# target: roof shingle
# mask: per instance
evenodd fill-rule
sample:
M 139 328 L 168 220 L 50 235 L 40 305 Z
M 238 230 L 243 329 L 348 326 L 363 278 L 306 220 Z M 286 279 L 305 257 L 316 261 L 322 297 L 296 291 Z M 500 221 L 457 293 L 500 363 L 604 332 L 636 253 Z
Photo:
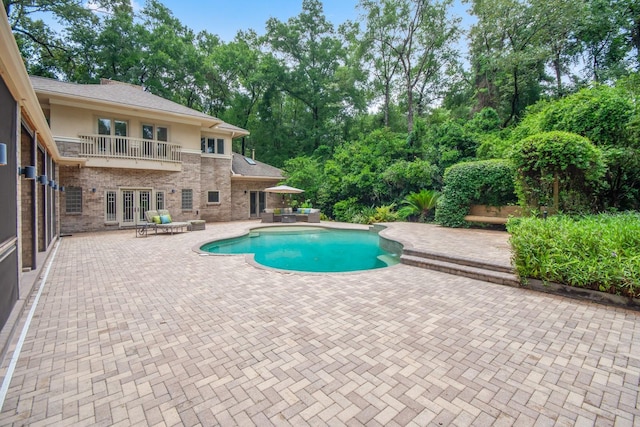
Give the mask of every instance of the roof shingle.
M 107 80 L 104 84 L 82 84 L 63 82 L 53 79 L 34 76 L 29 76 L 36 93 L 46 93 L 64 97 L 88 99 L 118 106 L 129 106 L 147 110 L 158 111 L 181 116 L 185 116 L 201 120 L 208 126 L 218 124 L 222 128 L 228 130 L 236 130 L 248 133 L 247 131 L 226 123 L 219 119 L 145 91 L 139 86 Z
M 233 175 L 238 175 L 246 177 L 256 177 L 265 178 L 284 179 L 282 172 L 282 170 L 270 165 L 251 159 L 255 164 L 251 164 L 247 161 L 247 157 L 237 153 L 233 153 L 232 166 Z

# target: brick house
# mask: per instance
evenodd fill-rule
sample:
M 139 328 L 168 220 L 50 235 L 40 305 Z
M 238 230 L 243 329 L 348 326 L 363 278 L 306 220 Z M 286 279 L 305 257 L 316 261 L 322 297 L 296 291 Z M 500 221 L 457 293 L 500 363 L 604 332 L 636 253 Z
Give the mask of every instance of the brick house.
M 281 197 L 262 191 L 283 179 L 281 170 L 231 151 L 232 140 L 248 135 L 246 131 L 215 118 L 145 92 L 140 87 L 107 81 L 99 85 L 81 85 L 28 76 L 25 66 L 5 13 L 0 13 L 0 358 L 4 354 L 26 301 L 39 279 L 48 256 L 52 253 L 61 233 L 115 229 L 132 226 L 143 219 L 145 209 L 167 208 L 177 220 L 202 219 L 209 221 L 227 221 L 257 218 L 264 208 L 281 204 Z
M 279 196 L 262 192 L 265 188 L 275 185 L 283 179 L 281 170 L 232 151 L 232 139 L 245 137 L 249 132 L 216 118 L 148 93 L 138 86 L 105 80 L 98 84 L 78 84 L 31 76 L 31 82 L 50 127 L 53 137 L 62 156 L 76 160 L 76 164 L 60 166 L 58 183 L 66 189 L 61 195 L 61 233 L 115 229 L 133 226 L 144 220 L 144 211 L 151 209 L 168 209 L 177 221 L 200 219 L 210 222 L 258 218 L 265 207 L 278 205 Z

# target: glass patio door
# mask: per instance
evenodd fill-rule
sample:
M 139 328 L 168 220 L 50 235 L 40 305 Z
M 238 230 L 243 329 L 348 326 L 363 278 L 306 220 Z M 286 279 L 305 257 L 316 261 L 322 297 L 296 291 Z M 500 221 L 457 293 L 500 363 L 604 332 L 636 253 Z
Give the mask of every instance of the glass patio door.
M 142 222 L 146 222 L 145 215 L 146 211 L 150 209 L 152 191 L 148 189 L 142 190 L 129 189 L 127 190 L 121 190 L 122 204 L 121 202 L 122 209 L 121 216 L 122 214 L 121 226 L 133 226 Z
M 250 218 L 256 218 L 260 217 L 260 213 L 265 209 L 266 205 L 266 199 L 264 191 L 250 191 Z

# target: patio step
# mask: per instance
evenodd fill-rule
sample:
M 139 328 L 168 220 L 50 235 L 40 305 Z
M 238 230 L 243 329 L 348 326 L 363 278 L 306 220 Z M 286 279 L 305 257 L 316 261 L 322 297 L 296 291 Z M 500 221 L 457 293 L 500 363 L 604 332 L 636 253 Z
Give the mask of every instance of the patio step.
M 403 255 L 408 255 L 421 258 L 425 258 L 448 262 L 473 267 L 489 270 L 507 273 L 514 273 L 513 268 L 509 265 L 502 265 L 475 259 L 459 257 L 420 250 L 404 249 L 403 251 Z
M 403 254 L 400 258 L 400 262 L 404 264 L 471 278 L 498 284 L 519 287 L 520 283 L 512 268 L 507 266 L 492 264 L 480 261 L 463 258 L 450 257 L 439 254 L 435 254 L 410 250 L 405 250 Z

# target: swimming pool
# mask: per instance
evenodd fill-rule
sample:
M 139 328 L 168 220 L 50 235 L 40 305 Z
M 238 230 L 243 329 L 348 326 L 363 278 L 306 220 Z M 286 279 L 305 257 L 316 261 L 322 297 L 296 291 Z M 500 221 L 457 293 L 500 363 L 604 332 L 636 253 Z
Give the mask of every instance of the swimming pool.
M 346 272 L 381 268 L 397 264 L 399 259 L 400 250 L 386 250 L 381 247 L 381 243 L 385 243 L 385 249 L 401 247 L 393 242 L 383 240 L 376 231 L 299 226 L 258 227 L 251 230 L 248 235 L 211 242 L 201 246 L 200 250 L 215 254 L 253 254 L 256 262 L 269 267 L 286 270 L 310 272 Z

